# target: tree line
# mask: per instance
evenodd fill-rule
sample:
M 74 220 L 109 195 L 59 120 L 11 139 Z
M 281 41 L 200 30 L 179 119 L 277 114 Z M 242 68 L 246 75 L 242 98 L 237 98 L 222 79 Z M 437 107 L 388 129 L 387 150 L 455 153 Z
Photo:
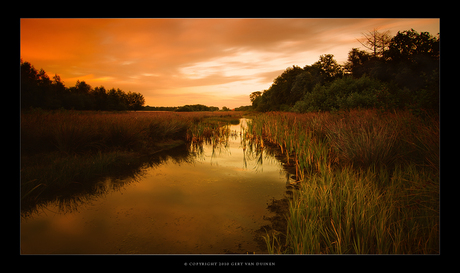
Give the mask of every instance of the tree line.
M 114 88 L 107 90 L 102 86 L 93 88 L 84 81 L 77 81 L 74 87 L 66 87 L 62 81 L 59 75 L 55 74 L 52 81 L 43 69 L 37 70 L 28 62 L 23 62 L 21 58 L 20 70 L 21 74 L 21 109 L 37 108 L 48 109 L 62 109 L 89 110 L 138 110 L 142 109 L 145 102 L 144 96 L 142 94 L 130 91 L 126 92 L 118 88 Z
M 408 109 L 412 110 L 439 111 L 439 33 L 436 38 L 427 32 L 419 32 L 412 30 L 400 31 L 393 37 L 389 37 L 388 32 L 381 33 L 376 30 L 365 34 L 361 42 L 367 51 L 354 48 L 349 52 L 347 62 L 343 65 L 339 65 L 332 54 L 321 55 L 318 61 L 313 64 L 304 67 L 294 66 L 288 68 L 279 76 L 275 78 L 269 89 L 251 93 L 250 98 L 254 111 L 291 111 L 300 113 L 314 111 L 329 111 L 359 108 Z
M 168 111 L 183 112 L 187 112 L 208 111 L 220 111 L 219 107 L 202 105 L 203 104 L 196 104 L 194 105 L 174 106 L 173 107 L 159 106 L 144 106 L 142 110 L 149 111 Z M 230 111 L 230 109 L 224 106 L 221 111 Z

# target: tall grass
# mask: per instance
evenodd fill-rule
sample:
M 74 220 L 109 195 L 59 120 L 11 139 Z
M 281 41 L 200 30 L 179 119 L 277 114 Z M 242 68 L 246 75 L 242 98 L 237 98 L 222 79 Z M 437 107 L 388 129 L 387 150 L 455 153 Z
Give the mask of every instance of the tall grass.
M 66 154 L 82 153 L 92 151 L 124 150 L 148 153 L 154 151 L 156 145 L 167 139 L 185 139 L 188 126 L 193 120 L 201 117 L 197 115 L 188 114 L 148 112 L 144 113 L 125 112 L 125 113 L 104 112 L 48 111 L 40 111 L 21 114 L 21 149 L 23 154 L 33 154 L 45 152 L 56 151 Z
M 386 170 L 381 170 L 378 174 L 371 169 L 360 171 L 353 171 L 347 168 L 320 175 L 316 174 L 310 177 L 306 183 L 302 183 L 299 191 L 295 193 L 294 197 L 290 204 L 290 213 L 288 221 L 287 240 L 288 247 L 285 251 L 289 253 L 307 254 L 312 253 L 332 253 L 336 254 L 353 253 L 366 254 L 435 253 L 439 252 L 439 220 L 436 178 L 420 174 L 414 165 L 410 165 L 403 169 L 398 169 L 389 177 L 390 173 Z M 383 190 L 378 184 L 390 182 Z
M 179 145 L 200 136 L 198 130 L 209 131 L 212 135 L 214 130 L 221 130 L 218 123 L 208 121 L 213 118 L 222 120 L 231 118 L 242 114 L 237 112 L 227 113 L 196 112 L 190 113 L 160 112 L 107 112 L 85 111 L 49 111 L 36 110 L 21 113 L 21 193 L 23 202 L 34 202 L 51 192 L 55 193 L 73 183 L 79 183 L 124 168 L 132 163 L 138 163 L 141 158 Z
M 251 137 L 277 144 L 286 157 L 286 161 L 295 164 L 297 177 L 300 182 L 300 188 L 293 196 L 288 217 L 288 227 L 286 231 L 286 246 L 275 245 L 279 240 L 268 234 L 266 240 L 271 253 L 439 253 L 439 122 L 436 117 L 418 118 L 407 112 L 383 113 L 372 110 L 333 113 L 311 113 L 303 115 L 287 113 L 269 113 L 255 117 L 248 128 Z

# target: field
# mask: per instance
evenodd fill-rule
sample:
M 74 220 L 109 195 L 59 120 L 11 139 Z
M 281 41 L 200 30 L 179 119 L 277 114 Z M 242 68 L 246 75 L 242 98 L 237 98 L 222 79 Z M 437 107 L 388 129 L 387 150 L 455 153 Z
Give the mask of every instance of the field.
M 409 112 L 382 113 L 376 110 L 357 110 L 348 112 L 299 114 L 276 112 L 256 116 L 249 125 L 248 135 L 262 146 L 267 142 L 278 145 L 285 156 L 286 165 L 295 165 L 298 189 L 289 204 L 289 213 L 287 217 L 287 230 L 267 233 L 266 242 L 270 253 L 293 253 L 300 254 L 341 253 L 380 254 L 419 253 L 426 254 L 439 253 L 439 122 L 438 117 L 426 115 L 422 118 L 416 117 Z
M 53 199 L 57 195 L 63 194 L 68 188 L 78 184 L 90 183 L 99 177 L 118 172 L 122 172 L 140 164 L 151 155 L 180 145 L 192 140 L 199 141 L 204 137 L 213 135 L 212 130 L 222 125 L 233 122 L 242 114 L 238 112 L 192 112 L 186 113 L 164 112 L 112 112 L 90 111 L 48 111 L 36 110 L 21 113 L 21 193 L 22 209 L 26 210 L 42 202 Z

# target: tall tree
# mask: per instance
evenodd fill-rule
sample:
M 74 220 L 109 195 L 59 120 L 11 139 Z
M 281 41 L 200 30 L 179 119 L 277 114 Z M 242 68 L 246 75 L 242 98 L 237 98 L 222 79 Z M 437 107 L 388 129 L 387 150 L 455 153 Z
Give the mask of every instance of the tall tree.
M 360 50 L 357 48 L 353 48 L 348 54 L 348 59 L 346 63 L 345 64 L 345 70 L 350 73 L 356 78 L 360 78 L 363 74 L 367 72 L 365 66 L 365 65 L 369 60 L 370 59 L 370 55 L 364 51 Z
M 261 91 L 255 91 L 250 94 L 250 101 L 251 99 L 253 109 L 258 109 L 258 108 L 262 101 L 263 92 Z
M 106 90 L 103 86 L 99 86 L 101 87 L 95 87 L 93 91 L 92 89 L 91 95 L 95 98 L 95 106 L 97 110 L 108 110 L 108 96 Z
M 397 35 L 392 38 L 388 53 L 389 58 L 393 61 L 409 61 L 416 62 L 420 59 L 424 57 L 430 58 L 435 61 L 439 61 L 439 35 L 435 37 L 431 35 L 427 32 L 423 32 L 419 33 L 413 29 L 409 31 L 407 30 L 402 32 L 398 31 Z
M 288 67 L 282 74 L 275 79 L 272 85 L 268 90 L 272 96 L 273 104 L 272 110 L 280 110 L 280 105 L 284 104 L 293 106 L 296 101 L 296 96 L 291 91 L 294 83 L 297 76 L 303 72 L 303 69 L 298 66 L 294 65 L 292 67 Z
M 74 91 L 77 93 L 83 94 L 87 94 L 90 93 L 91 89 L 91 86 L 86 83 L 85 81 L 81 81 L 77 80 Z
M 329 82 L 337 78 L 341 78 L 343 75 L 343 69 L 341 65 L 339 65 L 335 59 L 333 54 L 323 54 L 325 55 L 321 55 L 319 60 L 315 63 L 312 66 L 319 69 L 320 75 L 321 75 L 324 82 Z
M 252 102 L 253 104 L 255 100 L 262 95 L 262 92 L 260 91 L 254 91 L 256 92 L 252 92 L 250 95 L 251 104 Z
M 21 74 L 21 107 L 24 108 L 34 107 L 38 107 L 40 98 L 39 94 L 37 94 L 38 76 L 38 71 L 28 62 L 21 62 L 20 68 Z
M 376 58 L 379 57 L 384 57 L 384 52 L 388 49 L 390 42 L 391 39 L 388 31 L 381 33 L 375 29 L 372 31 L 367 32 L 369 33 L 362 33 L 363 37 L 364 36 L 361 40 L 359 38 L 358 40 L 364 47 L 372 52 L 372 57 Z
M 126 101 L 127 99 L 129 109 L 134 110 L 141 110 L 145 102 L 144 96 L 142 94 L 129 91 L 126 96 Z

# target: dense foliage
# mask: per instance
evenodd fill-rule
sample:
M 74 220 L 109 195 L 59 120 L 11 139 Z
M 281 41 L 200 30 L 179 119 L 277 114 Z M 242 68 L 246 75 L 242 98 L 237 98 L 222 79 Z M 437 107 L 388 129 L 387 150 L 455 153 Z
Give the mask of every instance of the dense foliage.
M 367 52 L 354 48 L 349 52 L 348 60 L 343 66 L 337 63 L 332 54 L 321 55 L 319 60 L 311 65 L 307 65 L 303 68 L 296 66 L 289 67 L 279 76 L 275 79 L 268 90 L 253 92 L 250 96 L 253 108 L 258 111 L 288 111 L 299 112 L 345 110 L 355 108 L 372 108 L 421 110 L 439 112 L 439 36 L 435 37 L 426 32 L 419 33 L 412 29 L 408 31 L 398 32 L 396 36 L 390 39 L 387 33 L 371 32 L 368 36 L 376 38 L 368 40 L 374 42 L 366 44 L 371 51 Z
M 37 71 L 29 62 L 23 62 L 21 59 L 20 71 L 21 69 L 21 109 L 37 108 L 48 109 L 57 109 L 94 110 L 139 110 L 143 108 L 145 100 L 142 94 L 129 91 L 127 92 L 114 88 L 107 90 L 102 86 L 93 88 L 84 81 L 77 81 L 74 87 L 67 88 L 61 80 L 60 76 L 56 74 L 52 81 L 44 70 Z

